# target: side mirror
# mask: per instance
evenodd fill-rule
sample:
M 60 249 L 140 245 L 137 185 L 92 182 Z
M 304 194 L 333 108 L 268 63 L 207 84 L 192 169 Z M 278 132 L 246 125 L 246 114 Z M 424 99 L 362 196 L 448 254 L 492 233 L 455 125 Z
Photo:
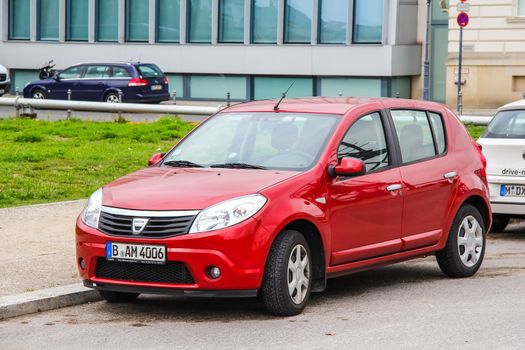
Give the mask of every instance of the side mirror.
M 337 176 L 342 176 L 347 177 L 363 175 L 366 173 L 366 168 L 364 163 L 360 160 L 355 158 L 349 157 L 343 157 L 339 165 L 336 166 L 330 165 L 328 169 L 330 176 L 334 178 Z
M 153 155 L 152 155 L 150 159 L 148 161 L 148 166 L 151 166 L 156 164 L 164 157 L 166 153 L 157 153 Z

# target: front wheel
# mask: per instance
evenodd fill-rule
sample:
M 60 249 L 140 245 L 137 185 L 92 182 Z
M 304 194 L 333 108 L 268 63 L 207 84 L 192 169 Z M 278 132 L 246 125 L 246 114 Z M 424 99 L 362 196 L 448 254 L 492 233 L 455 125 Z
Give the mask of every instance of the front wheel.
M 44 100 L 42 99 L 47 99 L 47 96 L 46 92 L 40 89 L 37 89 L 32 92 L 31 97 L 34 99 L 39 99 Z
M 469 277 L 475 274 L 479 268 L 484 257 L 486 238 L 486 231 L 484 222 L 481 215 L 477 209 L 470 205 L 463 205 L 456 215 L 448 237 L 447 243 L 444 249 L 436 253 L 436 257 L 439 265 L 443 273 L 450 277 L 456 278 Z
M 99 293 L 103 299 L 104 299 L 108 302 L 113 303 L 125 303 L 134 301 L 139 295 L 138 293 L 129 293 L 121 292 L 109 291 L 99 290 Z
M 303 311 L 309 298 L 312 282 L 312 275 L 311 256 L 308 243 L 302 234 L 297 231 L 288 230 L 281 233 L 272 246 L 267 261 L 261 289 L 261 293 L 262 299 L 268 312 L 277 316 L 290 316 L 299 314 Z

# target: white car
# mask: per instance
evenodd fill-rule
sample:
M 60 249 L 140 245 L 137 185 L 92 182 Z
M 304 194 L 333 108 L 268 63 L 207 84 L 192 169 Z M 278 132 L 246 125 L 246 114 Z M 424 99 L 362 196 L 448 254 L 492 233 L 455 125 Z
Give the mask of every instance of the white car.
M 8 92 L 11 85 L 11 83 L 8 70 L 4 67 L 5 66 L 0 65 L 0 97 L 4 94 Z
M 478 140 L 484 154 L 487 159 L 487 173 L 493 217 L 492 231 L 501 232 L 506 228 L 511 218 L 525 218 L 525 99 L 504 106 L 500 108 L 482 136 Z

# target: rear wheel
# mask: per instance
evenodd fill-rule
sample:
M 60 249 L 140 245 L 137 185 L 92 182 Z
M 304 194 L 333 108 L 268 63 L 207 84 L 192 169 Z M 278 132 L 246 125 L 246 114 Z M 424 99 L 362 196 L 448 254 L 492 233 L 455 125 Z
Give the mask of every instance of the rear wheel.
M 111 303 L 125 303 L 134 301 L 139 295 L 139 293 L 129 293 L 110 291 L 99 290 L 99 294 L 100 294 L 102 298 Z
M 47 95 L 46 92 L 40 89 L 37 89 L 32 92 L 31 97 L 34 99 L 47 99 Z
M 281 233 L 272 246 L 266 265 L 262 284 L 261 293 L 262 299 L 269 313 L 278 316 L 290 316 L 299 314 L 303 311 L 309 298 L 312 282 L 312 275 L 311 256 L 308 244 L 303 235 L 297 231 L 288 230 Z
M 455 278 L 469 277 L 475 274 L 481 265 L 485 251 L 485 246 L 486 232 L 484 222 L 481 215 L 477 209 L 470 205 L 465 205 L 461 207 L 456 216 L 449 234 L 446 246 L 443 250 L 436 253 L 436 258 L 441 269 L 447 276 Z
M 120 99 L 118 93 L 113 92 L 109 92 L 105 97 L 105 102 L 110 103 L 119 103 L 120 101 Z
M 503 232 L 508 225 L 510 221 L 510 216 L 507 215 L 495 214 L 492 216 L 493 220 L 490 232 Z

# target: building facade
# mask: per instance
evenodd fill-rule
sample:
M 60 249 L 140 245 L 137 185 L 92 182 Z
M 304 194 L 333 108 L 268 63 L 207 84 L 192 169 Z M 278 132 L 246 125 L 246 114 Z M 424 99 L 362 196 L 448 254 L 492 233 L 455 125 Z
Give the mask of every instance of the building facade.
M 289 96 L 392 96 L 411 97 L 411 81 L 421 74 L 421 46 L 418 42 L 418 0 L 0 0 L 0 63 L 10 69 L 14 88 L 22 89 L 27 81 L 35 79 L 38 67 L 52 58 L 60 69 L 81 62 L 136 61 L 157 63 L 169 76 L 171 90 L 176 90 L 178 98 L 201 100 L 224 100 L 228 92 L 233 100 L 276 98 L 294 81 Z
M 512 101 L 520 99 L 525 91 L 525 0 L 468 0 L 471 5 L 470 12 L 470 24 L 464 29 L 463 62 L 462 74 L 463 86 L 463 102 L 465 110 L 494 109 Z M 459 43 L 459 28 L 456 22 L 457 12 L 456 6 L 451 4 L 450 13 L 450 22 L 449 43 L 447 65 L 447 104 L 456 108 L 457 100 L 458 61 Z

